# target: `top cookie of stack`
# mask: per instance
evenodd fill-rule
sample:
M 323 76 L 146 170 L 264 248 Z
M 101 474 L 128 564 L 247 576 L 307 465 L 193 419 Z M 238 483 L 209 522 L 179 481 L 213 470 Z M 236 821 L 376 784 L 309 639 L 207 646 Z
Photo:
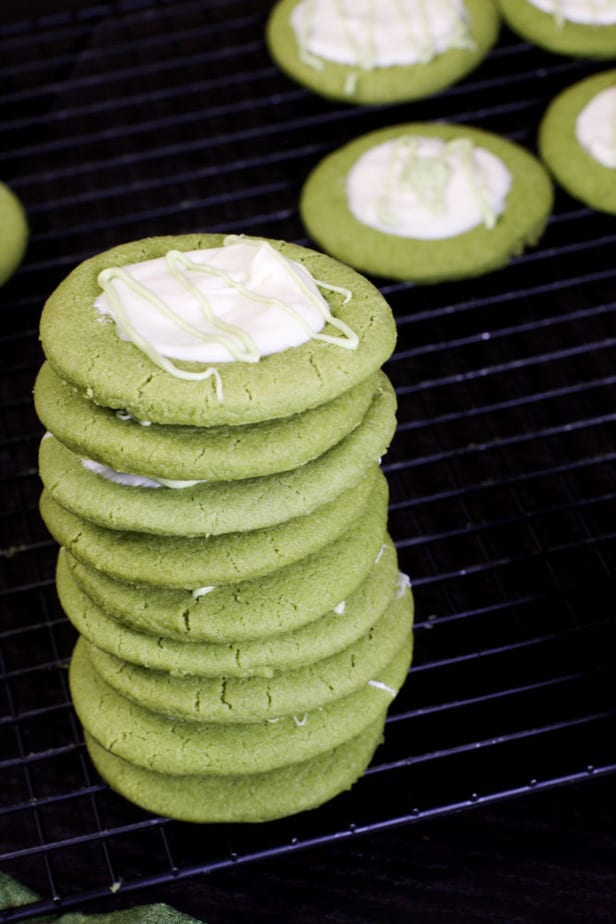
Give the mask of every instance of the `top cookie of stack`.
M 58 590 L 63 607 L 81 635 L 70 672 L 73 697 L 94 762 L 113 787 L 146 808 L 194 821 L 261 820 L 316 806 L 352 783 L 363 770 L 380 738 L 387 707 L 404 678 L 410 660 L 411 596 L 386 533 L 387 485 L 377 465 L 395 430 L 395 394 L 380 368 L 393 350 L 396 326 L 386 301 L 366 279 L 330 258 L 285 242 L 221 235 L 145 239 L 110 250 L 82 263 L 49 298 L 40 323 L 46 358 L 35 387 L 36 409 L 48 432 L 40 444 L 41 514 L 59 545 Z M 194 799 L 207 783 L 207 800 Z

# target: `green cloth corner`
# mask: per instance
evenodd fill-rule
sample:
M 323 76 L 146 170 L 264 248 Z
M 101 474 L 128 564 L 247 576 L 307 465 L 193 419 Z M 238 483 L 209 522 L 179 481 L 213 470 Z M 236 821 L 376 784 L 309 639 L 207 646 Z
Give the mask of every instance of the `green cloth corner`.
M 39 899 L 38 895 L 27 887 L 23 886 L 6 874 L 0 871 L 0 910 L 4 910 L 19 907 L 33 902 Z
M 37 922 L 49 921 L 55 924 L 204 924 L 195 918 L 178 911 L 166 904 L 158 903 L 139 906 L 133 908 L 105 913 L 86 914 L 79 912 L 69 912 L 60 916 L 38 917 Z M 39 900 L 40 896 L 29 888 L 22 885 L 6 874 L 0 871 L 0 911 L 26 906 Z

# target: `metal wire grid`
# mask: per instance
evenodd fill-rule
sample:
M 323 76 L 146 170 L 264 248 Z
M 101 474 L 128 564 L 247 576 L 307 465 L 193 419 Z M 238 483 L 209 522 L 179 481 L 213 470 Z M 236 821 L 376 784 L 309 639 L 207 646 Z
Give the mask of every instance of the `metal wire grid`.
M 104 3 L 12 22 L 6 28 L 0 74 L 3 80 L 0 171 L 27 204 L 34 233 L 26 264 L 4 291 L 2 447 L 3 509 L 2 670 L 0 868 L 34 887 L 44 898 L 1 918 L 15 921 L 48 911 L 284 851 L 430 817 L 476 804 L 616 770 L 613 728 L 614 574 L 614 223 L 561 194 L 542 244 L 500 272 L 469 283 L 422 288 L 379 281 L 399 321 L 399 347 L 387 367 L 400 399 L 399 431 L 384 465 L 391 487 L 390 524 L 404 570 L 412 576 L 418 607 L 415 667 L 388 720 L 386 741 L 358 786 L 320 810 L 268 825 L 200 828 L 151 816 L 129 805 L 103 786 L 89 764 L 67 695 L 65 667 L 75 636 L 58 606 L 53 587 L 54 548 L 37 515 L 36 451 L 40 433 L 29 394 L 40 359 L 35 327 L 43 298 L 72 265 L 93 252 L 132 237 L 197 230 L 245 231 L 305 242 L 295 206 L 305 172 L 328 150 L 366 130 L 397 121 L 438 118 L 471 121 L 533 147 L 534 131 L 548 99 L 590 70 L 588 65 L 547 56 L 507 35 L 478 72 L 436 100 L 410 106 L 358 109 L 326 103 L 288 82 L 270 63 L 260 38 L 268 3 L 210 2 Z

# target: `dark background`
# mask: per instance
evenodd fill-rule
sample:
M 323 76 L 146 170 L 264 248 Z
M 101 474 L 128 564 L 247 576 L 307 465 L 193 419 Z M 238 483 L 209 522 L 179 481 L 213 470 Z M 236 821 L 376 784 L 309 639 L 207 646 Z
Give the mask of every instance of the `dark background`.
M 315 812 L 263 826 L 190 826 L 150 816 L 109 792 L 91 769 L 67 695 L 65 669 L 75 635 L 57 605 L 53 584 L 55 549 L 38 516 L 37 444 L 42 432 L 32 410 L 31 389 L 41 358 L 36 332 L 42 303 L 58 282 L 81 259 L 108 246 L 145 235 L 206 231 L 246 232 L 308 243 L 297 213 L 297 198 L 307 172 L 327 151 L 368 130 L 397 122 L 439 119 L 473 123 L 536 150 L 536 129 L 550 99 L 564 87 L 608 65 L 562 58 L 529 46 L 504 29 L 499 44 L 476 72 L 437 98 L 403 105 L 360 108 L 323 101 L 281 75 L 264 49 L 263 29 L 270 3 L 255 0 L 71 2 L 25 0 L 0 10 L 0 174 L 26 205 L 32 233 L 24 265 L 2 292 L 1 521 L 0 650 L 0 868 L 38 891 L 42 901 L 3 919 L 34 918 L 51 909 L 105 910 L 164 900 L 213 924 L 249 920 L 280 922 L 605 922 L 616 921 L 614 682 L 614 364 L 615 218 L 589 209 L 557 189 L 555 208 L 542 242 L 503 270 L 477 280 L 425 287 L 375 280 L 392 305 L 400 329 L 398 347 L 387 368 L 399 395 L 399 432 L 383 464 L 391 487 L 390 528 L 417 598 L 416 657 L 408 682 L 392 709 L 385 743 L 354 790 Z

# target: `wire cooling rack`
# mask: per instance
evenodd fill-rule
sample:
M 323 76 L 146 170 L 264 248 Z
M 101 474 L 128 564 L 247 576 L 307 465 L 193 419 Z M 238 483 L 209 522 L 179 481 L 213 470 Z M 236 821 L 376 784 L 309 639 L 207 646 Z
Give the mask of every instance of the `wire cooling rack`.
M 262 38 L 269 3 L 214 0 L 26 3 L 2 11 L 0 177 L 13 187 L 27 207 L 33 235 L 26 262 L 2 293 L 2 542 L 0 867 L 37 891 L 41 898 L 1 919 L 17 920 L 237 863 L 432 817 L 490 801 L 616 771 L 614 671 L 614 547 L 615 219 L 595 212 L 557 191 L 555 210 L 541 244 L 501 271 L 464 283 L 420 287 L 375 280 L 391 303 L 399 325 L 399 345 L 387 368 L 399 395 L 399 431 L 383 466 L 391 485 L 390 527 L 417 598 L 416 663 L 389 719 L 385 743 L 357 787 L 317 811 L 261 826 L 192 826 L 149 815 L 111 793 L 91 768 L 67 694 L 66 666 L 75 635 L 58 607 L 53 584 L 55 549 L 38 516 L 37 444 L 42 432 L 32 409 L 31 388 L 41 358 L 36 329 L 43 300 L 71 267 L 94 251 L 147 234 L 205 231 L 247 232 L 308 243 L 297 215 L 297 196 L 307 172 L 325 153 L 362 132 L 396 122 L 437 119 L 471 122 L 534 149 L 537 125 L 549 100 L 561 89 L 600 67 L 546 54 L 503 31 L 500 43 L 476 73 L 435 99 L 408 105 L 361 108 L 325 102 L 291 83 L 269 60 Z

